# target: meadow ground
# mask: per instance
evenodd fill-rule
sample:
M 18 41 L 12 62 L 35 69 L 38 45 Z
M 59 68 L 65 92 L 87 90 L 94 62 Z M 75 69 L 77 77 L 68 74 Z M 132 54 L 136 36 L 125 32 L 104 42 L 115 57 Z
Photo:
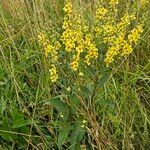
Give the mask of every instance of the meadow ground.
M 55 150 L 133 150 L 150 150 L 150 44 L 150 4 L 149 0 L 119 0 L 119 4 L 112 0 L 74 0 L 71 2 L 66 2 L 62 0 L 0 0 L 0 150 L 20 149 Z

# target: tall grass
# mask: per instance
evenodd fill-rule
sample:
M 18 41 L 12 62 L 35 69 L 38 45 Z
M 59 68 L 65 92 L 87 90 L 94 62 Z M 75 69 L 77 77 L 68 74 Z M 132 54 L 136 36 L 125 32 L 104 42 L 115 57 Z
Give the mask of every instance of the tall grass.
M 138 44 L 134 49 L 134 51 L 128 58 L 124 59 L 117 65 L 111 67 L 112 72 L 108 79 L 107 74 L 100 79 L 100 88 L 93 90 L 93 85 L 89 84 L 83 86 L 82 89 L 76 89 L 77 87 L 70 88 L 75 81 L 79 85 L 85 82 L 74 80 L 75 75 L 68 72 L 64 76 L 66 77 L 64 83 L 51 84 L 48 70 L 49 68 L 49 63 L 37 41 L 37 34 L 39 31 L 60 33 L 64 15 L 63 10 L 64 2 L 60 0 L 39 0 L 35 1 L 19 0 L 1 0 L 0 7 L 0 149 L 55 149 L 53 150 L 62 149 L 85 149 L 89 150 L 100 149 L 109 149 L 116 150 L 120 149 L 127 150 L 134 149 L 145 150 L 150 148 L 150 98 L 150 80 L 149 76 L 150 64 L 149 58 L 150 54 L 150 23 L 149 19 L 150 13 L 150 3 L 143 6 L 139 1 L 133 1 L 133 5 L 138 11 L 139 16 L 144 22 L 144 32 Z M 77 7 L 92 21 L 93 7 L 97 0 L 74 0 L 73 4 Z M 122 11 L 127 1 L 122 1 L 119 6 Z M 96 95 L 95 101 L 88 101 L 90 95 Z M 93 76 L 93 70 L 89 70 L 91 76 Z

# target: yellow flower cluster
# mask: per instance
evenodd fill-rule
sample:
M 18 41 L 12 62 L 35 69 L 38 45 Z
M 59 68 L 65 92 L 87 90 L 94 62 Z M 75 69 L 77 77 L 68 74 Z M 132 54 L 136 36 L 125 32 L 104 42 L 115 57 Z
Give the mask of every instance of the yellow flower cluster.
M 91 63 L 91 59 L 97 59 L 98 55 L 98 50 L 92 40 L 92 38 L 90 34 L 88 35 L 86 35 L 85 40 L 85 46 L 87 50 L 87 55 L 85 57 L 85 61 L 89 66 Z
M 58 57 L 58 53 L 57 50 L 60 49 L 61 46 L 59 42 L 57 41 L 53 44 L 55 45 L 50 44 L 50 42 L 47 37 L 46 34 L 42 33 L 39 33 L 38 37 L 39 41 L 43 48 L 45 52 L 45 56 L 48 57 L 49 53 L 51 56 L 52 60 L 51 60 L 53 63 L 57 61 Z
M 138 40 L 140 39 L 140 35 L 143 31 L 143 24 L 141 24 L 139 25 L 131 31 L 131 32 L 128 36 L 128 40 L 130 44 L 137 44 Z
M 131 45 L 128 43 L 126 42 L 128 41 L 124 41 L 122 44 L 122 49 L 121 56 L 126 56 L 130 54 L 131 52 L 132 54 L 133 49 Z
M 80 14 L 76 13 L 75 17 L 75 21 L 74 34 L 74 40 L 76 43 L 75 52 L 73 56 L 73 60 L 71 64 L 71 66 L 72 70 L 76 71 L 78 69 L 80 57 L 81 54 L 84 50 L 84 42 L 82 30 L 81 25 L 81 18 Z
M 114 40 L 114 45 L 110 47 L 107 53 L 106 52 L 106 57 L 104 61 L 105 61 L 107 67 L 108 66 L 109 66 L 110 63 L 114 61 L 114 57 L 118 55 L 119 54 L 119 50 L 121 45 L 119 44 L 122 44 L 123 40 L 123 37 L 119 36 L 121 37 L 116 38 L 115 42 Z
M 149 3 L 149 0 L 142 0 L 140 1 L 142 5 L 145 5 Z
M 114 41 L 114 45 L 110 47 L 107 53 L 106 54 L 105 62 L 107 66 L 114 61 L 115 56 L 119 55 L 121 55 L 117 57 L 129 55 L 133 50 L 132 46 L 125 40 L 124 39 L 123 37 L 119 37 Z
M 113 42 L 116 37 L 116 31 L 117 31 L 116 27 L 112 25 L 112 24 L 108 22 L 109 23 L 106 23 L 103 27 L 103 31 L 105 31 L 104 34 L 103 42 L 106 43 L 111 44 Z
M 38 37 L 39 41 L 43 48 L 45 52 L 45 56 L 48 57 L 50 53 L 51 62 L 50 77 L 51 81 L 54 82 L 56 81 L 58 77 L 55 64 L 58 60 L 58 50 L 59 50 L 61 46 L 59 42 L 57 40 L 54 44 L 50 44 L 50 42 L 47 37 L 46 34 L 45 34 L 41 32 L 42 33 L 39 33 Z
M 117 15 L 116 11 L 119 0 L 109 0 L 110 11 L 101 5 L 98 8 L 95 13 L 95 23 L 94 31 L 95 35 L 91 34 L 88 29 L 89 27 L 87 26 L 86 34 L 83 33 L 84 29 L 84 28 L 81 23 L 81 17 L 77 15 L 78 13 L 73 17 L 76 19 L 72 19 L 72 12 L 73 12 L 71 3 L 67 2 L 64 8 L 64 10 L 66 14 L 64 20 L 63 27 L 64 31 L 62 36 L 62 40 L 66 50 L 73 53 L 73 56 L 71 66 L 72 70 L 76 71 L 78 69 L 81 53 L 84 53 L 85 60 L 84 61 L 87 65 L 91 65 L 91 60 L 96 60 L 98 57 L 98 50 L 93 40 L 96 36 L 97 40 L 99 38 L 102 40 L 98 43 L 103 43 L 107 45 L 108 46 L 108 50 L 106 54 L 105 60 L 104 60 L 107 66 L 109 66 L 114 60 L 117 57 L 127 56 L 129 54 L 133 51 L 132 45 L 136 43 L 139 39 L 142 32 L 142 26 L 138 26 L 138 27 L 133 29 L 129 35 L 127 33 L 127 27 L 132 23 L 130 22 L 136 19 L 136 18 L 134 13 L 130 14 L 126 11 L 122 18 L 118 22 L 116 15 Z M 101 3 L 105 3 L 104 1 Z
M 96 20 L 103 19 L 106 14 L 107 14 L 108 10 L 101 6 L 96 10 L 96 17 L 95 15 Z
M 109 4 L 113 6 L 114 6 L 118 5 L 119 1 L 120 0 L 110 0 Z
M 131 21 L 135 20 L 136 19 L 135 14 L 130 14 L 130 16 L 128 12 L 126 12 L 123 17 L 122 17 L 120 22 L 117 24 L 117 28 L 118 32 L 122 32 L 125 33 L 126 28 L 129 24 L 130 26 Z
M 102 27 L 99 26 L 100 23 L 103 23 L 101 22 L 107 18 L 106 15 L 108 11 L 109 10 L 105 9 L 101 4 L 97 10 L 96 11 L 95 16 L 94 20 L 95 18 L 95 24 L 94 31 L 97 38 L 100 34 L 101 36 L 101 33 L 104 34 L 102 33 L 103 31 Z
M 65 49 L 68 53 L 69 52 L 74 48 L 75 48 L 74 32 L 72 28 L 73 28 L 72 21 L 71 23 L 72 11 L 72 4 L 69 2 L 67 2 L 66 5 L 65 4 L 63 11 L 64 9 L 65 15 L 64 20 L 62 28 L 64 30 L 62 35 L 62 39 L 61 37 L 63 44 L 65 45 Z
M 110 25 L 109 26 L 109 21 L 107 25 L 107 21 L 105 26 L 104 24 L 103 30 L 105 30 L 105 38 L 104 36 L 103 40 L 105 44 L 106 42 L 109 47 L 108 50 L 106 54 L 105 60 L 104 60 L 107 66 L 109 66 L 114 60 L 117 56 L 118 58 L 120 57 L 129 55 L 133 50 L 132 46 L 134 45 L 132 44 L 137 44 L 137 40 L 138 41 L 143 30 L 142 29 L 142 25 L 140 25 L 133 29 L 129 35 L 127 32 L 127 28 L 131 23 L 132 21 L 136 19 L 135 14 L 130 14 L 130 16 L 128 12 L 126 12 L 122 18 L 121 17 L 120 22 L 115 21 L 115 22 Z M 129 38 L 126 38 L 127 37 Z
M 83 51 L 84 48 L 82 44 L 81 44 L 77 46 L 75 50 L 75 53 L 77 54 L 74 54 L 72 64 L 71 62 L 71 66 L 72 70 L 76 71 L 78 69 L 79 65 L 80 55 Z
M 115 16 L 118 11 L 117 7 L 119 3 L 119 0 L 109 0 L 109 11 L 110 11 L 112 16 Z
M 114 45 L 110 47 L 106 54 L 105 62 L 108 67 L 114 60 L 115 56 L 121 57 L 122 56 L 126 56 L 130 54 L 131 52 L 132 54 L 133 49 L 133 47 L 132 49 L 133 44 L 137 44 L 137 43 L 140 38 L 140 36 L 143 31 L 142 24 L 139 25 L 131 31 L 131 33 L 129 34 L 127 39 L 125 39 L 125 33 L 127 32 L 120 32 L 120 36 L 114 40 L 113 44 Z
M 72 13 L 72 4 L 68 1 L 67 0 L 66 4 L 63 9 L 66 14 L 69 15 Z
M 38 34 L 38 39 L 40 43 L 44 49 L 46 57 L 47 57 L 49 52 L 50 48 L 48 48 L 49 46 L 49 42 L 45 34 L 41 32 L 41 33 Z
M 50 75 L 51 82 L 56 82 L 58 78 L 56 66 L 53 64 L 52 63 L 51 67 L 50 71 L 49 69 Z
M 118 12 L 118 6 L 119 0 L 109 0 L 107 1 L 101 0 L 101 5 L 99 5 L 97 10 L 96 10 L 94 18 L 91 22 L 85 19 L 84 15 L 78 12 L 73 6 L 70 0 L 66 0 L 65 5 L 63 9 L 65 13 L 62 28 L 61 40 L 63 47 L 64 51 L 58 51 L 61 46 L 59 42 L 53 42 L 56 40 L 49 41 L 45 34 L 40 33 L 38 37 L 41 44 L 45 52 L 46 57 L 50 56 L 51 66 L 50 73 L 50 77 L 52 82 L 56 82 L 58 78 L 57 72 L 57 68 L 56 63 L 60 54 L 65 53 L 67 64 L 69 61 L 70 67 L 73 71 L 79 71 L 83 70 L 80 67 L 82 63 L 87 66 L 95 63 L 92 63 L 98 60 L 99 52 L 101 52 L 106 55 L 104 55 L 104 63 L 107 67 L 114 61 L 119 58 L 124 57 L 132 53 L 134 45 L 138 42 L 143 31 L 143 25 L 141 24 L 137 25 L 136 27 L 131 30 L 131 23 L 136 20 L 135 13 L 130 13 L 128 8 L 120 19 L 120 15 Z M 107 9 L 104 7 L 107 6 Z
M 65 50 L 68 52 L 71 52 L 73 55 L 72 61 L 70 65 L 71 65 L 72 70 L 77 71 L 77 70 L 79 66 L 79 62 L 82 58 L 80 57 L 82 52 L 83 53 L 86 49 L 85 54 L 86 52 L 85 59 L 86 64 L 90 65 L 92 59 L 98 57 L 98 50 L 92 40 L 91 36 L 88 36 L 91 34 L 85 36 L 84 33 L 85 30 L 88 31 L 87 26 L 82 26 L 81 17 L 81 15 L 77 12 L 75 12 L 75 14 L 73 18 L 72 17 L 72 6 L 70 2 L 67 2 L 64 8 L 64 10 L 66 14 L 64 18 L 63 26 L 62 27 L 64 31 L 63 30 L 62 37 L 62 41 L 65 46 Z

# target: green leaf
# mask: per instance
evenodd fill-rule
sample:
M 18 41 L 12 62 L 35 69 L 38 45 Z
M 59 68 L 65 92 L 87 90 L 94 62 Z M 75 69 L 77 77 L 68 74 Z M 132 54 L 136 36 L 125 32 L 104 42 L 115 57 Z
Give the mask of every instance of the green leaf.
M 2 137 L 4 139 L 9 142 L 11 142 L 16 139 L 16 136 L 13 134 L 12 134 L 9 123 L 8 118 L 9 117 L 3 117 L 2 124 L 0 126 L 0 130 L 1 130 L 0 134 Z
M 89 83 L 83 86 L 81 86 L 82 95 L 85 99 L 89 99 L 90 96 L 92 92 L 93 86 L 93 85 Z
M 71 128 L 69 127 L 64 127 L 66 128 L 62 128 L 59 130 L 58 141 L 58 148 L 61 149 L 63 144 L 64 144 L 68 136 L 69 132 Z
M 98 99 L 95 103 L 95 104 L 99 104 L 105 107 L 106 106 L 113 108 L 115 107 L 115 106 L 114 102 L 110 99 L 100 99 L 102 98 Z
M 91 77 L 95 76 L 96 70 L 95 68 L 91 66 L 87 66 L 85 70 L 87 76 L 91 78 Z
M 103 87 L 105 83 L 106 83 L 110 76 L 110 73 L 108 71 L 105 75 L 104 73 L 103 75 L 98 81 L 98 86 L 99 88 Z
M 82 122 L 79 120 L 77 120 L 72 131 L 71 138 L 70 137 L 70 142 L 72 146 L 71 147 L 72 150 L 77 150 L 78 148 L 77 149 L 78 145 L 78 141 L 79 143 L 80 139 L 81 141 L 85 133 L 85 129 L 80 126 L 82 126 Z
M 18 128 L 29 125 L 33 122 L 30 120 L 23 120 L 25 121 L 20 120 L 16 120 L 13 125 L 12 128 Z
M 13 124 L 12 128 L 19 128 L 23 126 L 25 126 L 31 124 L 31 120 L 24 120 L 24 116 L 23 116 L 22 112 L 21 112 L 17 110 L 13 110 L 12 114 Z
M 19 119 L 22 120 L 24 120 L 22 112 L 18 111 L 20 110 L 14 109 L 12 112 L 12 117 L 13 121 L 15 121 Z
M 63 102 L 60 98 L 60 96 L 56 97 L 55 97 L 47 101 L 45 104 L 49 104 L 56 108 L 60 113 L 65 112 L 69 111 L 68 110 L 68 105 Z M 64 96 L 63 94 L 62 96 Z
M 69 95 L 69 101 L 70 105 L 69 110 L 70 110 L 70 114 L 76 114 L 77 108 L 79 107 L 80 103 L 79 99 L 76 95 L 72 93 L 72 94 Z

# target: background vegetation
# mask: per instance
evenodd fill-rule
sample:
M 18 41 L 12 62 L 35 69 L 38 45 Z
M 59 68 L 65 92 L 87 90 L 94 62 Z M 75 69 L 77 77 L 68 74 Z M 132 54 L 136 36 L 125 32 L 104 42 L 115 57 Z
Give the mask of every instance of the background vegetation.
M 54 27 L 56 27 L 58 33 L 61 32 L 61 28 L 64 14 L 63 10 L 64 2 L 61 0 L 29 0 L 1 0 L 0 3 L 0 149 L 55 149 L 73 150 L 109 149 L 116 150 L 120 149 L 129 150 L 131 149 L 142 150 L 150 149 L 150 77 L 150 63 L 149 59 L 150 51 L 150 23 L 149 19 L 150 13 L 150 4 L 148 0 L 144 5 L 140 0 L 134 1 L 121 1 L 118 8 L 122 10 L 126 4 L 130 2 L 132 6 L 136 8 L 140 17 L 141 15 L 145 25 L 142 36 L 135 48 L 133 53 L 127 58 L 122 60 L 116 64 L 111 66 L 111 75 L 107 75 L 107 68 L 97 82 L 99 87 L 96 92 L 91 82 L 82 83 L 75 75 L 69 72 L 62 77 L 61 81 L 54 84 L 51 83 L 48 70 L 49 64 L 41 48 L 38 43 L 37 36 L 37 31 L 54 32 Z M 73 0 L 74 6 L 84 8 L 85 12 L 90 19 L 93 10 L 93 6 L 97 0 Z M 88 72 L 92 80 L 95 72 L 94 68 L 89 68 Z M 92 94 L 98 93 L 95 101 L 92 101 Z M 79 85 L 84 85 L 79 87 L 73 84 L 75 82 Z

